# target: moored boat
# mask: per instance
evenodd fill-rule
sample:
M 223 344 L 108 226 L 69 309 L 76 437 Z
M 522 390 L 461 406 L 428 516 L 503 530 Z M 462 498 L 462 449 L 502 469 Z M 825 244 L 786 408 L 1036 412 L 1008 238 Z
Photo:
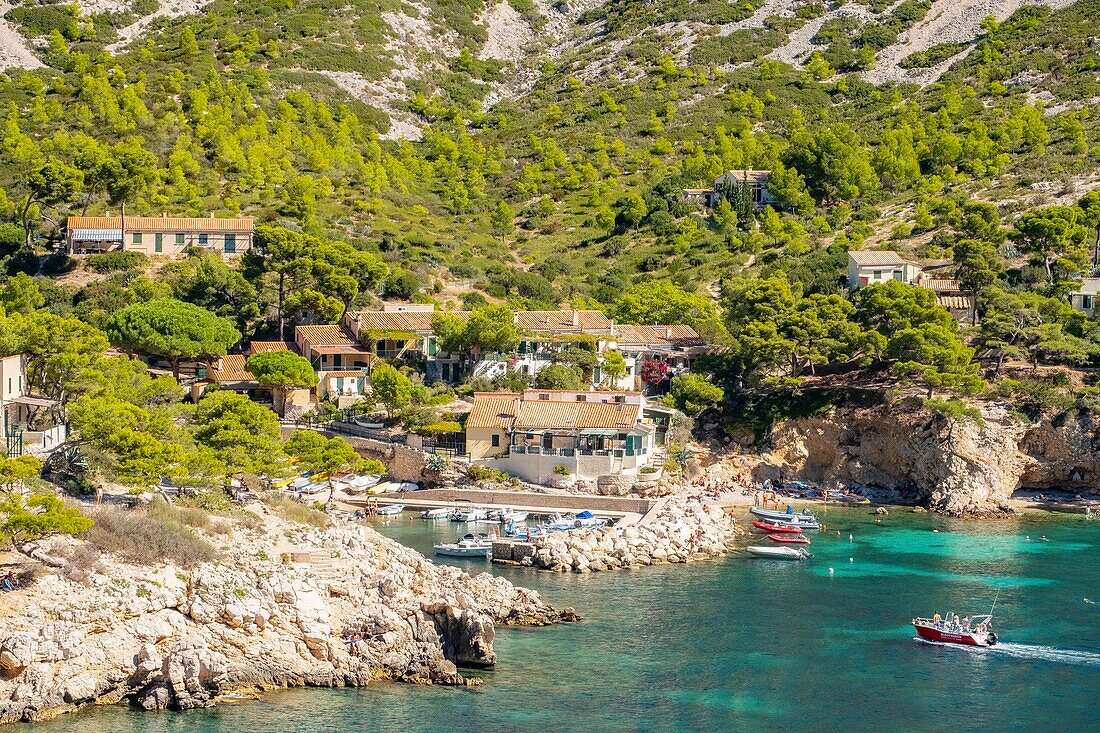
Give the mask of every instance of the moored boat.
M 460 522 L 475 522 L 488 521 L 489 511 L 484 509 L 475 507 L 454 508 L 450 515 L 451 521 Z
M 967 616 L 960 620 L 958 614 L 948 613 L 944 618 L 937 613 L 931 618 L 914 618 L 912 623 L 919 637 L 934 642 L 983 647 L 996 645 L 998 638 L 992 627 L 992 614 L 978 615 L 971 617 Z
M 820 524 L 815 514 L 810 509 L 805 509 L 798 513 L 794 512 L 793 508 L 788 506 L 786 511 L 769 510 L 756 507 L 750 507 L 750 513 L 755 516 L 766 521 L 800 527 L 804 529 L 820 529 Z
M 771 559 L 792 560 L 803 560 L 813 556 L 803 548 L 797 548 L 781 546 L 748 546 L 746 549 L 748 553 L 752 555 Z
M 492 541 L 485 535 L 466 534 L 454 543 L 443 543 L 434 545 L 433 548 L 436 555 L 455 557 L 489 557 L 492 550 Z
M 767 538 L 774 542 L 784 544 L 810 544 L 810 540 L 803 535 L 794 535 L 768 534 Z
M 380 516 L 390 516 L 400 514 L 404 508 L 403 504 L 398 503 L 379 507 L 376 513 Z
M 439 508 L 429 509 L 421 512 L 420 517 L 427 519 L 447 519 L 453 510 L 447 507 L 441 507 Z
M 779 523 L 772 523 L 758 520 L 753 522 L 753 526 L 768 533 L 785 533 L 802 534 L 804 530 L 800 527 Z

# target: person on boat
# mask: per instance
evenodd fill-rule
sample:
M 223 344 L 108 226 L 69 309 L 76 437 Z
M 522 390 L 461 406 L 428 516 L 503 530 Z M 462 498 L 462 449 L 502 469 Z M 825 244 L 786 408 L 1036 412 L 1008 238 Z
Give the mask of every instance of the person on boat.
M 934 624 L 939 625 L 942 623 L 942 619 L 941 615 L 937 612 L 935 612 L 932 619 Z
M 962 624 L 965 629 L 969 630 L 970 626 L 970 619 L 968 615 L 963 617 Z

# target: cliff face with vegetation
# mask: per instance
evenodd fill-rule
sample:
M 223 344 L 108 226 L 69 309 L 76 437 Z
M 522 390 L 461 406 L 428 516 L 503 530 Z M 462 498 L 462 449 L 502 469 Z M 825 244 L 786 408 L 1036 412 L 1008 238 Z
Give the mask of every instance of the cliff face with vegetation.
M 796 477 L 830 486 L 836 481 L 852 486 L 879 487 L 895 491 L 890 498 L 901 502 L 921 504 L 953 515 L 981 515 L 999 513 L 1007 508 L 1005 502 L 1017 490 L 1030 488 L 1075 491 L 1094 490 L 1100 477 L 1100 441 L 1096 436 L 1096 418 L 1091 412 L 1075 410 L 1029 423 L 1000 407 L 985 407 L 981 419 L 950 419 L 924 411 L 910 412 L 883 409 L 841 409 L 824 416 L 787 421 L 777 426 L 772 436 L 774 448 L 766 457 L 761 473 L 777 473 L 780 467 L 790 479 Z
M 456 568 L 433 565 L 418 553 L 360 527 L 304 528 L 284 525 L 269 516 L 266 532 L 234 528 L 235 537 L 222 540 L 221 558 L 185 569 L 171 563 L 155 568 L 127 563 L 107 554 L 97 558 L 84 541 L 55 536 L 32 551 L 56 571 L 41 574 L 36 582 L 0 598 L 0 723 L 43 720 L 93 704 L 128 703 L 140 709 L 184 709 L 210 706 L 225 694 L 292 686 L 358 686 L 380 678 L 431 684 L 465 684 L 457 667 L 488 667 L 497 661 L 493 646 L 495 624 L 543 625 L 562 617 L 537 597 L 485 572 L 473 578 Z

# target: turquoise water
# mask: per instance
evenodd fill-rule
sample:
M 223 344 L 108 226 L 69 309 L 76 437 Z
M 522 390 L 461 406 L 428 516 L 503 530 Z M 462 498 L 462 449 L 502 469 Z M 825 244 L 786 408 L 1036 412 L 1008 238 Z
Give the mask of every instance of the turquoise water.
M 486 684 L 472 690 L 382 684 L 361 690 L 298 690 L 268 695 L 264 700 L 181 714 L 136 714 L 117 708 L 81 714 L 42 727 L 50 733 L 122 731 L 203 733 L 357 731 L 773 731 L 795 727 L 803 731 L 991 731 L 1100 730 L 1100 562 L 1100 522 L 1038 514 L 1019 521 L 964 523 L 897 510 L 879 523 L 864 511 L 829 511 L 829 532 L 813 539 L 814 559 L 799 564 L 732 556 L 719 561 L 578 576 L 497 567 L 493 570 L 539 591 L 556 606 L 574 605 L 586 618 L 581 624 L 540 629 L 502 629 L 495 642 L 500 660 L 496 670 L 476 673 Z M 998 592 L 997 614 L 1002 646 L 987 651 L 928 645 L 914 641 L 909 618 L 938 611 L 986 612 Z M 407 516 L 376 523 L 381 532 L 430 554 L 432 541 L 454 537 L 456 526 Z M 471 570 L 489 569 L 487 562 L 455 560 Z

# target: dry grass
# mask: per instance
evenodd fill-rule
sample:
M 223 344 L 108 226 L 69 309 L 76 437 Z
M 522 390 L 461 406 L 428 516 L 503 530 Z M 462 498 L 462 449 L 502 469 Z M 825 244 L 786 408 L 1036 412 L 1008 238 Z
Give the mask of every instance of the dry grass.
M 275 494 L 271 494 L 263 498 L 264 503 L 278 514 L 288 520 L 299 523 L 321 528 L 329 526 L 330 519 L 326 513 L 295 502 L 283 496 Z
M 145 565 L 154 565 L 169 561 L 184 567 L 189 567 L 214 559 L 217 555 L 215 548 L 195 532 L 195 527 L 210 526 L 210 517 L 200 510 L 172 508 L 158 499 L 146 509 L 126 511 L 111 509 L 99 510 L 91 515 L 96 523 L 82 537 L 103 552 L 116 554 L 133 563 Z

